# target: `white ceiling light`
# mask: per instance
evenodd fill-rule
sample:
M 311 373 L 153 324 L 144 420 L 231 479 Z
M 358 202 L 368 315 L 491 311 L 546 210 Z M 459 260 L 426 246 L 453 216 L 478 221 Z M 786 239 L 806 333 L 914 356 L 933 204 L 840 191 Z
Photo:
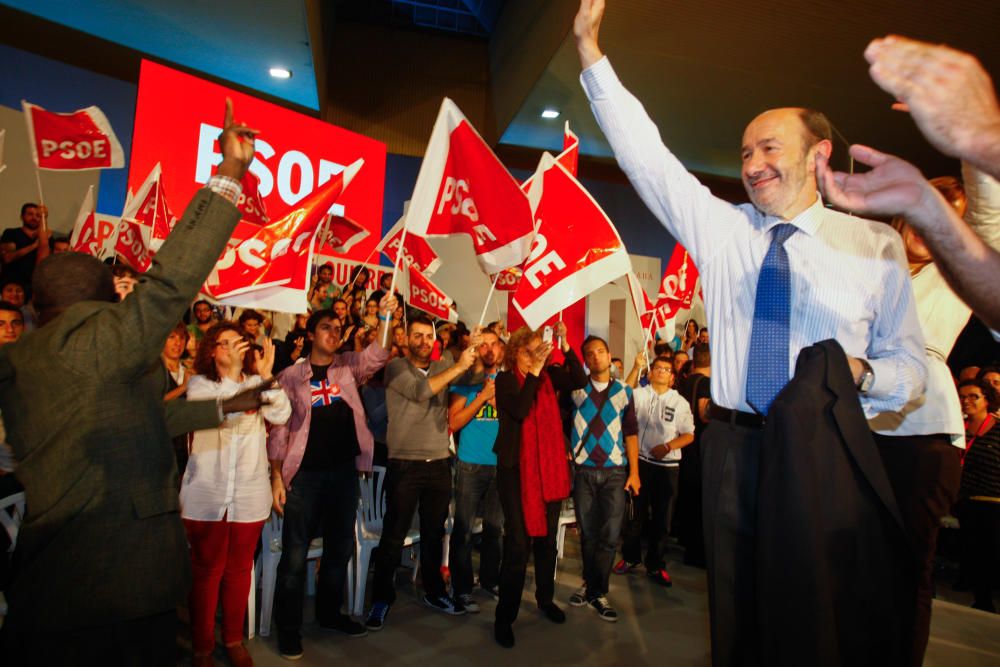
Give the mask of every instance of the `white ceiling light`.
M 292 73 L 289 69 L 281 67 L 271 67 L 269 70 L 270 75 L 275 78 L 282 79 L 288 79 L 292 77 Z
M 554 119 L 559 117 L 561 113 L 557 110 L 549 108 L 543 110 L 540 117 L 547 119 Z

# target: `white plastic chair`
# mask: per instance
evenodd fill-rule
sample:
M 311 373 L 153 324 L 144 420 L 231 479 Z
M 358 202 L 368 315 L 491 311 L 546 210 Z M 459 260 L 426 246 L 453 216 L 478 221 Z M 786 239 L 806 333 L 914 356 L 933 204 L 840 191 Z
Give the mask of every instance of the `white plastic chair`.
M 558 575 L 558 563 L 562 558 L 564 554 L 564 543 L 567 526 L 576 523 L 575 511 L 572 499 L 566 499 L 563 502 L 558 520 L 557 529 L 557 563 L 554 578 Z
M 353 615 L 360 616 L 363 610 L 371 553 L 380 542 L 386 505 L 384 486 L 386 467 L 374 466 L 372 475 L 359 477 L 360 497 L 356 523 L 356 548 L 353 567 L 355 577 Z M 404 540 L 404 548 L 418 547 L 420 538 L 419 530 L 411 528 Z M 415 582 L 419 568 L 419 559 L 415 553 L 411 553 L 413 571 L 411 580 Z
M 259 634 L 264 637 L 269 636 L 276 583 L 276 574 L 282 551 L 282 532 L 283 520 L 281 516 L 273 512 L 265 523 L 261 535 L 262 547 L 259 559 L 260 565 L 261 608 Z M 313 539 L 307 553 L 307 573 L 313 572 L 308 567 L 308 562 L 319 559 L 323 554 L 322 539 Z M 353 583 L 349 569 L 347 586 L 348 608 L 350 608 Z M 312 591 L 312 574 L 307 574 Z
M 0 499 L 0 525 L 9 537 L 10 545 L 6 553 L 0 553 L 0 558 L 8 558 L 7 553 L 12 553 L 14 549 L 22 520 L 25 512 L 25 492 L 18 492 Z M 0 627 L 7 612 L 7 603 L 5 598 L 0 592 Z

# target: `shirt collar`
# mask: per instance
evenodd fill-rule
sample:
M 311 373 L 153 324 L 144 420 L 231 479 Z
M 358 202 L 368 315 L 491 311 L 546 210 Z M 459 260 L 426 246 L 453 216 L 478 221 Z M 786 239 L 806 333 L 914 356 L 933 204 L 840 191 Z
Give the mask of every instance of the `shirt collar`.
M 814 203 L 794 218 L 790 220 L 785 220 L 779 217 L 770 215 L 766 215 L 763 220 L 762 227 L 762 231 L 766 233 L 770 232 L 774 227 L 780 224 L 791 224 L 801 231 L 810 236 L 814 236 L 819 227 L 822 220 L 825 209 L 821 195 L 817 191 L 817 198 Z

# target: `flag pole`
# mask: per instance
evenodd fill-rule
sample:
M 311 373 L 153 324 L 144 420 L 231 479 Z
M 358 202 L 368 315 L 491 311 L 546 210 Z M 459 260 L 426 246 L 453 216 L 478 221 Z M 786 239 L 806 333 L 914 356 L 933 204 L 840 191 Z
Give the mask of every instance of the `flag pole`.
M 44 206 L 44 196 L 42 191 L 42 187 L 40 177 L 40 169 L 36 166 L 35 174 L 36 178 L 36 182 L 39 196 L 39 204 Z M 47 229 L 47 213 L 43 213 L 42 218 L 42 226 Z
M 481 316 L 480 315 L 478 326 L 482 328 L 488 308 L 494 294 L 497 283 L 502 271 L 498 271 L 493 280 L 490 289 L 486 298 Z
M 394 264 L 394 268 L 390 285 L 389 293 L 394 294 L 401 259 L 402 259 L 405 240 L 407 232 L 407 226 L 404 224 L 401 236 L 400 245 L 396 260 Z M 388 328 L 384 328 L 384 332 L 382 345 L 383 349 L 386 347 L 388 340 Z

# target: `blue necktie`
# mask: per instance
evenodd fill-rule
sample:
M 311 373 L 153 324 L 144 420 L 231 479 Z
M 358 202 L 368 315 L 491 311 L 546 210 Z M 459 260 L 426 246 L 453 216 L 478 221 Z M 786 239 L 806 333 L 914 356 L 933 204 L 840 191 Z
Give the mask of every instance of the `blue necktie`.
M 797 228 L 790 224 L 779 224 L 772 229 L 772 241 L 764 259 L 758 279 L 749 353 L 746 389 L 747 402 L 760 414 L 766 415 L 773 400 L 788 381 L 789 353 L 790 285 L 790 272 L 787 252 L 783 245 Z

